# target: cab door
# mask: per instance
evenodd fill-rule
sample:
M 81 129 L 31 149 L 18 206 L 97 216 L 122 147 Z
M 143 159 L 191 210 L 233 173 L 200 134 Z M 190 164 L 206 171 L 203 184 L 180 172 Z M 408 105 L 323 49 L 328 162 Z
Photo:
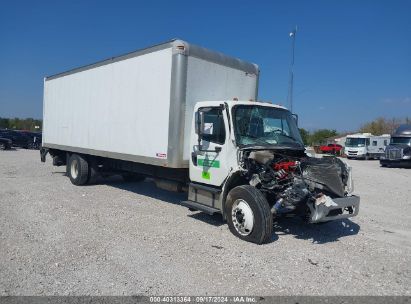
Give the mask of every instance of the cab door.
M 215 186 L 220 186 L 228 175 L 229 169 L 227 158 L 227 147 L 226 142 L 228 141 L 229 133 L 228 122 L 226 112 L 223 105 L 213 106 L 201 107 L 197 109 L 193 123 L 193 130 L 190 141 L 191 145 L 190 170 L 190 181 Z

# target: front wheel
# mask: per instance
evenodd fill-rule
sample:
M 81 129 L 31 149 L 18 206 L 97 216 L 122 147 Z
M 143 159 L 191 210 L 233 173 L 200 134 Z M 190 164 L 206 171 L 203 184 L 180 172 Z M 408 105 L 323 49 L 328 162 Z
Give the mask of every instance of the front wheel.
M 243 240 L 259 244 L 267 243 L 271 239 L 273 224 L 273 217 L 268 203 L 264 195 L 258 190 L 256 188 L 249 185 L 244 185 L 233 188 L 227 195 L 226 206 L 227 221 L 230 231 L 236 236 Z

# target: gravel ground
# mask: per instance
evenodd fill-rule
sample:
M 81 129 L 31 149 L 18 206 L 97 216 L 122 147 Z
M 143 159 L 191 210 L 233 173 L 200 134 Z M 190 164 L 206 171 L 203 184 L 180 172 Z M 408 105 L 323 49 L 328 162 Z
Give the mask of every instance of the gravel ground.
M 296 219 L 286 219 L 276 222 L 271 243 L 260 246 L 242 241 L 232 235 L 220 217 L 191 211 L 178 205 L 185 196 L 156 189 L 152 182 L 125 183 L 116 177 L 97 185 L 74 187 L 64 175 L 64 167 L 52 167 L 50 159 L 44 164 L 40 162 L 38 151 L 16 150 L 12 151 L 0 151 L 0 295 L 239 295 L 410 295 L 411 236 L 411 170 L 379 167 L 378 161 L 349 161 L 354 171 L 356 192 L 362 198 L 359 216 L 351 220 L 337 221 L 321 225 L 307 225 Z

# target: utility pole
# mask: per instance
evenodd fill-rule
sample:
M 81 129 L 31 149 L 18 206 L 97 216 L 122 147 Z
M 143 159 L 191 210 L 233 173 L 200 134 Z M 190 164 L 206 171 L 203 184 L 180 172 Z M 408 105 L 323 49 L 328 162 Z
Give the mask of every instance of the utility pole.
M 290 108 L 290 111 L 293 112 L 293 83 L 294 77 L 293 72 L 294 64 L 295 44 L 296 35 L 297 31 L 297 26 L 295 26 L 295 28 L 292 32 L 288 33 L 292 40 L 291 41 L 292 46 L 291 51 L 291 60 L 289 74 L 288 94 L 287 95 L 287 102 Z

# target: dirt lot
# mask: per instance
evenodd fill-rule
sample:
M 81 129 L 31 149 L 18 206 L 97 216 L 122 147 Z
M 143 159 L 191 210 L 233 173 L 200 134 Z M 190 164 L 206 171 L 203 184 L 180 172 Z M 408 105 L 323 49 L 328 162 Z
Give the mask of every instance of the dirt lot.
M 362 199 L 359 216 L 351 220 L 338 221 L 322 225 L 307 225 L 296 219 L 277 221 L 271 244 L 260 246 L 244 242 L 233 236 L 219 216 L 212 216 L 190 211 L 178 204 L 185 196 L 156 189 L 152 182 L 125 183 L 116 177 L 94 186 L 74 187 L 64 175 L 64 168 L 52 167 L 50 160 L 45 164 L 40 163 L 38 151 L 17 150 L 13 151 L 0 151 L 0 295 L 129 295 L 133 294 L 156 295 L 239 295 L 410 295 L 411 277 L 411 170 L 379 167 L 378 161 L 349 161 L 354 170 L 356 192 Z

